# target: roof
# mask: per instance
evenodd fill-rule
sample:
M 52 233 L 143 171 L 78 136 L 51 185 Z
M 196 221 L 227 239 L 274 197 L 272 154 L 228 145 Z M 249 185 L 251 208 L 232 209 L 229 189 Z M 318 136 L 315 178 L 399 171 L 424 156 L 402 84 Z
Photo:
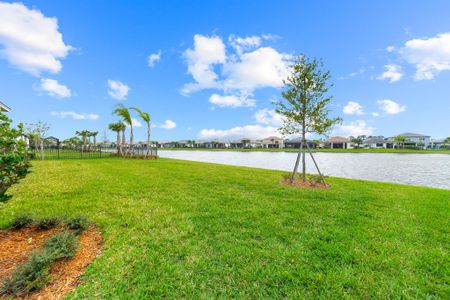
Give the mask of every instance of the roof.
M 381 143 L 386 143 L 386 140 L 382 137 L 371 137 L 364 140 L 365 145 L 366 144 L 370 144 Z
M 11 108 L 2 102 L 0 100 L 0 111 L 3 112 L 7 112 L 11 111 Z
M 263 140 L 284 140 L 280 137 L 276 136 L 271 136 L 267 137 L 262 139 Z
M 431 136 L 416 133 L 406 132 L 404 133 L 399 134 L 399 135 L 407 137 L 429 137 Z
M 347 138 L 339 136 L 334 136 L 332 137 L 331 137 L 324 141 L 326 143 L 347 143 L 351 141 Z

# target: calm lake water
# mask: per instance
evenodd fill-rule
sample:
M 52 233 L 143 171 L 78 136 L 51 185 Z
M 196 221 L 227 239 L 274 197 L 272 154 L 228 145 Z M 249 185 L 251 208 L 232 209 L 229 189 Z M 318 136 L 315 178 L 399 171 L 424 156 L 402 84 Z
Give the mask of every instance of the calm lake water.
M 313 153 L 324 175 L 331 176 L 398 183 L 413 185 L 434 187 L 450 189 L 450 154 L 406 154 L 384 153 L 320 153 Z M 206 151 L 160 150 L 158 154 L 162 157 L 204 162 L 278 170 L 292 171 L 296 158 L 297 153 L 287 152 L 248 152 L 226 151 Z M 307 159 L 307 173 L 317 173 L 311 159 L 308 154 Z

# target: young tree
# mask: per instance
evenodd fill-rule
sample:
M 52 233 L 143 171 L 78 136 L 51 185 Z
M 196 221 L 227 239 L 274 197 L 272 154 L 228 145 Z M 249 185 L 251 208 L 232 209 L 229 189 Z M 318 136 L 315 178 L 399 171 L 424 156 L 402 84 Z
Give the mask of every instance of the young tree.
M 39 146 L 40 150 L 40 158 L 43 159 L 45 158 L 44 149 L 44 138 L 47 134 L 50 129 L 50 125 L 46 122 L 38 121 L 37 123 L 33 123 L 27 124 L 26 129 L 26 134 L 32 141 L 34 145 L 36 151 Z
M 290 73 L 284 81 L 284 89 L 282 93 L 283 100 L 278 102 L 276 110 L 283 118 L 283 124 L 279 131 L 284 135 L 297 134 L 301 134 L 301 142 L 294 169 L 291 178 L 291 182 L 294 183 L 300 159 L 302 156 L 302 181 L 306 182 L 306 172 L 305 149 L 307 147 L 311 156 L 322 179 L 324 181 L 319 169 L 306 141 L 306 134 L 311 133 L 321 135 L 325 134 L 331 129 L 333 125 L 341 122 L 341 118 L 331 118 L 328 116 L 330 112 L 328 106 L 333 96 L 326 96 L 332 84 L 327 84 L 331 77 L 329 71 L 324 70 L 322 61 L 315 59 L 311 59 L 302 55 L 297 57 L 290 69 Z
M 93 146 L 95 149 L 97 144 L 96 139 L 97 134 L 98 136 L 98 131 L 94 131 L 96 132 L 90 132 L 90 134 L 93 138 Z
M 151 119 L 149 114 L 148 112 L 144 112 L 141 110 L 135 107 L 131 107 L 131 109 L 135 110 L 139 115 L 142 120 L 147 124 L 147 151 L 146 156 L 148 156 L 150 148 L 150 131 L 151 127 L 150 123 Z

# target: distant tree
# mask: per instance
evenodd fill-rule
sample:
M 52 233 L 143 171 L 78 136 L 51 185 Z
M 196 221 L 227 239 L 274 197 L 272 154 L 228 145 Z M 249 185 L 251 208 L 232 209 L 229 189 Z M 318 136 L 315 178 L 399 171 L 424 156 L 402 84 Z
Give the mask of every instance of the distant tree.
M 26 135 L 30 138 L 33 143 L 35 150 L 37 150 L 39 146 L 40 150 L 40 158 L 43 159 L 45 158 L 44 147 L 44 139 L 50 129 L 50 125 L 45 122 L 39 121 L 36 123 L 32 123 L 26 124 L 26 128 L 25 129 Z
M 150 138 L 151 123 L 150 125 L 151 120 L 150 116 L 148 112 L 144 112 L 138 108 L 134 107 L 131 107 L 131 109 L 135 110 L 139 115 L 142 120 L 146 123 L 147 127 L 147 145 L 146 143 L 147 151 L 146 156 L 148 156 L 150 148 L 151 143 Z
M 87 148 L 87 140 L 90 133 L 88 130 L 83 130 L 81 131 L 76 131 L 76 135 L 80 136 L 82 139 L 83 144 L 83 148 L 82 148 L 83 150 Z
M 341 122 L 341 118 L 328 118 L 329 112 L 328 105 L 333 96 L 326 96 L 332 84 L 327 84 L 331 77 L 330 72 L 323 69 L 323 62 L 314 58 L 312 59 L 302 55 L 297 57 L 290 69 L 290 73 L 284 81 L 284 89 L 282 93 L 284 100 L 278 102 L 276 110 L 283 118 L 283 124 L 279 130 L 283 135 L 294 134 L 301 134 L 301 144 L 293 172 L 291 176 L 291 182 L 294 183 L 296 174 L 301 156 L 303 157 L 302 162 L 302 181 L 306 182 L 306 172 L 305 149 L 308 145 L 306 142 L 306 134 L 311 133 L 322 135 L 325 134 L 331 129 L 333 125 Z M 312 153 L 310 152 L 311 157 L 315 163 Z M 321 174 L 316 163 L 317 168 L 321 176 Z
M 123 122 L 130 127 L 130 148 L 132 148 L 133 144 L 133 128 L 132 119 L 128 108 L 120 104 L 118 105 L 117 105 L 113 112 L 113 114 L 118 116 L 121 117 Z
M 120 122 L 112 123 L 111 123 L 108 125 L 109 129 L 117 133 L 117 150 L 118 156 L 120 156 L 122 152 L 121 149 L 121 137 L 120 139 L 121 133 L 124 129 L 126 127 L 125 124 L 119 121 Z
M 82 143 L 82 141 L 77 137 L 70 137 L 72 138 L 65 139 L 63 142 L 63 144 L 71 146 L 75 146 L 83 144 Z
M 352 136 L 349 137 L 351 142 L 355 144 L 356 144 L 357 148 L 360 148 L 360 146 L 364 141 L 366 138 L 366 136 L 364 135 L 360 135 L 356 137 Z
M 90 134 L 93 138 L 93 144 L 94 148 L 95 148 L 97 144 L 96 140 L 97 134 L 98 136 L 98 131 L 94 131 L 96 132 L 90 132 Z
M 394 137 L 394 141 L 396 144 L 398 149 L 401 144 L 403 149 L 404 149 L 404 144 L 407 140 L 408 139 L 404 136 L 402 135 L 398 135 Z

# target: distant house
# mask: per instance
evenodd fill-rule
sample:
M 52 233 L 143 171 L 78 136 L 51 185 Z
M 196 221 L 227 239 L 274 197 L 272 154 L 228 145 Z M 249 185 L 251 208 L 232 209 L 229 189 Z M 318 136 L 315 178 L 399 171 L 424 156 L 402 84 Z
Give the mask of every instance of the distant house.
M 261 140 L 262 147 L 265 148 L 284 148 L 284 141 L 282 138 L 275 136 L 270 136 Z
M 353 144 L 351 142 L 349 138 L 342 137 L 338 136 L 334 136 L 329 138 L 322 143 L 325 148 L 338 149 L 351 149 L 353 148 Z
M 369 137 L 363 141 L 362 145 L 366 148 L 379 149 L 384 148 L 384 149 L 388 148 L 388 141 L 382 136 L 372 136 L 374 137 Z
M 406 141 L 407 142 L 403 143 L 405 147 L 416 147 L 426 149 L 430 144 L 430 142 L 431 136 L 415 133 L 405 132 L 407 133 L 401 133 L 396 136 L 400 136 L 399 135 L 406 137 Z M 393 142 L 395 137 L 391 137 L 389 140 Z
M 229 148 L 230 146 L 230 142 L 224 141 L 214 140 L 212 141 L 208 141 L 204 142 L 204 147 L 209 148 Z
M 55 137 L 51 136 L 44 138 L 44 140 L 45 144 L 50 145 L 58 145 L 59 141 L 59 139 Z
M 297 138 L 295 138 L 284 141 L 285 148 L 300 148 L 301 140 L 301 138 L 299 137 Z M 307 140 L 308 146 L 311 148 L 315 148 L 315 144 L 310 140 Z
M 444 146 L 446 145 L 445 140 L 443 139 L 432 139 L 431 138 L 429 147 L 432 149 L 440 149 Z
M 0 112 L 10 112 L 11 110 L 11 108 L 7 106 L 7 105 L 0 101 Z

